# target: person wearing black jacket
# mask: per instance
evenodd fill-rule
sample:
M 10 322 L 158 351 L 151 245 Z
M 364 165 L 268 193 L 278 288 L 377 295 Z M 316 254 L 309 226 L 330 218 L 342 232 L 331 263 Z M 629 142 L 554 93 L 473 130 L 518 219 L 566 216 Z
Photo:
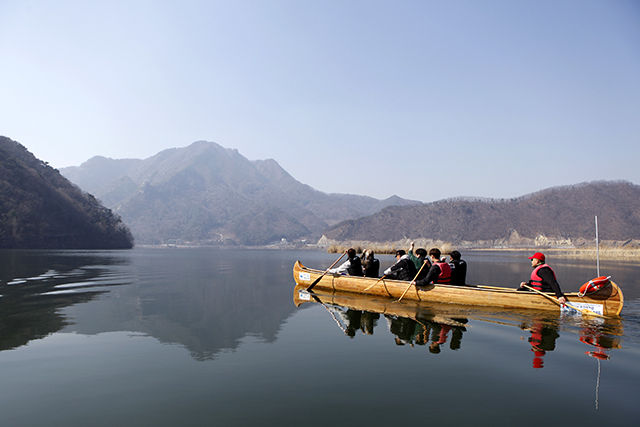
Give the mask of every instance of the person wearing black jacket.
M 361 260 L 356 254 L 356 250 L 350 247 L 347 252 L 348 259 L 340 266 L 327 271 L 331 274 L 336 275 L 340 275 L 347 274 L 353 276 L 363 276 L 363 271 L 362 267 Z
M 415 265 L 411 260 L 404 250 L 401 249 L 396 251 L 396 256 L 397 262 L 390 267 L 384 271 L 384 275 L 390 278 L 398 280 L 410 281 L 413 280 L 417 272 Z
M 361 261 L 365 277 L 371 277 L 378 278 L 379 274 L 380 262 L 375 256 L 374 252 L 371 250 L 365 250 L 361 257 Z
M 466 279 L 467 265 L 465 261 L 461 259 L 461 252 L 455 250 L 450 253 L 450 260 L 449 264 L 451 268 L 451 276 L 450 283 L 451 285 L 464 286 L 466 283 Z

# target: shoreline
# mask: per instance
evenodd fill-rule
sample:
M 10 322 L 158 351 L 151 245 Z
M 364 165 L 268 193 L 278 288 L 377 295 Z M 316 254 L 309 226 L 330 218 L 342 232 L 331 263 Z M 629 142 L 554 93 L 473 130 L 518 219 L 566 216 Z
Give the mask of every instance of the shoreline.
M 511 252 L 543 252 L 553 254 L 553 258 L 580 259 L 591 259 L 629 261 L 640 261 L 640 248 L 602 245 L 598 250 L 595 246 L 583 247 L 565 247 L 537 246 L 525 247 L 521 246 L 513 247 L 502 246 L 498 247 L 466 247 L 463 245 L 459 246 L 449 243 L 444 243 L 429 245 L 420 245 L 416 242 L 415 248 L 423 247 L 428 250 L 432 247 L 436 247 L 440 249 L 443 255 L 448 255 L 453 249 L 462 252 L 498 251 Z M 326 247 L 327 252 L 332 253 L 340 253 L 352 246 L 358 254 L 364 250 L 372 250 L 377 254 L 394 254 L 396 249 L 403 249 L 408 250 L 410 244 L 379 244 L 370 243 L 366 245 L 354 242 L 351 244 L 346 243 L 340 244 L 336 244 Z
M 640 261 L 640 248 L 602 245 L 599 249 L 598 254 L 595 246 L 587 247 L 563 247 L 541 246 L 524 247 L 520 246 L 510 247 L 505 246 L 493 247 L 467 247 L 444 242 L 433 242 L 429 245 L 420 244 L 416 243 L 415 248 L 422 247 L 428 250 L 432 247 L 438 247 L 443 253 L 448 255 L 453 249 L 462 252 L 480 252 L 484 251 L 505 252 L 541 252 L 552 253 L 554 258 L 592 259 L 628 261 Z M 169 245 L 165 244 L 155 245 L 135 245 L 134 248 L 176 249 L 205 248 L 234 249 L 261 250 L 310 250 L 325 251 L 329 253 L 341 253 L 352 246 L 360 254 L 365 250 L 372 250 L 377 254 L 393 254 L 398 249 L 408 250 L 411 242 L 405 243 L 344 242 L 330 245 L 306 244 L 279 244 L 260 246 L 199 245 L 195 244 Z

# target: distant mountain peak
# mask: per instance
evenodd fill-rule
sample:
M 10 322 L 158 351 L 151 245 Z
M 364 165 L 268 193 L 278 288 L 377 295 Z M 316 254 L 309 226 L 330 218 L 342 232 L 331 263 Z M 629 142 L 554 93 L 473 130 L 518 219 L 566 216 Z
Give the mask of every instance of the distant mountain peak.
M 186 241 L 215 243 L 232 242 L 244 244 L 267 244 L 284 238 L 288 240 L 317 239 L 326 227 L 346 219 L 364 216 L 394 203 L 401 204 L 406 202 L 399 198 L 388 200 L 381 205 L 379 200 L 364 196 L 337 194 L 326 194 L 296 180 L 273 159 L 251 161 L 240 154 L 238 150 L 225 148 L 214 142 L 197 141 L 185 147 L 166 149 L 144 160 L 93 159 L 98 168 L 85 161 L 80 167 L 62 168 L 61 172 L 118 211 L 131 227 L 138 242 L 155 244 L 178 239 Z

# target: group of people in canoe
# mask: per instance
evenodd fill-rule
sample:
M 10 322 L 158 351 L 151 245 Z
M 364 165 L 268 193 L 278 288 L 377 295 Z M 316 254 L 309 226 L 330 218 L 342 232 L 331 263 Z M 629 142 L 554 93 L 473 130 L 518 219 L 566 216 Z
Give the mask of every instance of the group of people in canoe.
M 466 285 L 467 264 L 461 257 L 461 253 L 455 250 L 450 253 L 450 258 L 448 263 L 438 248 L 432 248 L 428 252 L 423 248 L 414 249 L 414 242 L 411 243 L 408 253 L 401 249 L 395 252 L 396 262 L 384 271 L 383 278 L 407 281 L 418 287 L 433 284 L 440 284 L 460 286 Z M 517 290 L 528 291 L 532 289 L 542 292 L 553 292 L 560 303 L 565 304 L 566 299 L 560 288 L 553 270 L 546 263 L 545 254 L 538 252 L 529 257 L 533 271 L 529 281 L 523 281 Z M 359 257 L 354 249 L 350 248 L 346 252 L 348 259 L 338 267 L 330 269 L 328 273 L 336 275 L 346 274 L 354 276 L 361 276 L 379 278 L 380 264 L 373 251 L 365 250 Z
M 396 262 L 383 272 L 383 278 L 410 281 L 418 286 L 424 286 L 432 283 L 458 285 L 466 285 L 467 263 L 462 259 L 460 251 L 451 251 L 449 263 L 442 255 L 438 248 L 433 248 L 428 252 L 423 248 L 414 249 L 414 243 L 412 241 L 408 253 L 402 249 L 397 250 L 395 254 Z M 379 278 L 380 262 L 375 256 L 374 252 L 366 249 L 359 257 L 354 248 L 346 250 L 347 260 L 338 267 L 330 269 L 328 273 L 336 275 L 346 274 L 354 276 L 361 276 Z

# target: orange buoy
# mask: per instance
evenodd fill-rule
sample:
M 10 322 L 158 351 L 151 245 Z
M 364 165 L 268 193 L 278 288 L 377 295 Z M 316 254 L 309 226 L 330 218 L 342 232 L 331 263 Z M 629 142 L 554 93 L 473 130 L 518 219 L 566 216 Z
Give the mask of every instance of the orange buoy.
M 593 293 L 598 291 L 608 285 L 610 281 L 611 276 L 601 276 L 587 282 L 580 287 L 578 294 L 579 298 L 587 294 Z
M 609 360 L 610 358 L 610 356 L 605 353 L 605 352 L 601 350 L 602 351 L 589 351 L 584 353 L 599 360 Z

